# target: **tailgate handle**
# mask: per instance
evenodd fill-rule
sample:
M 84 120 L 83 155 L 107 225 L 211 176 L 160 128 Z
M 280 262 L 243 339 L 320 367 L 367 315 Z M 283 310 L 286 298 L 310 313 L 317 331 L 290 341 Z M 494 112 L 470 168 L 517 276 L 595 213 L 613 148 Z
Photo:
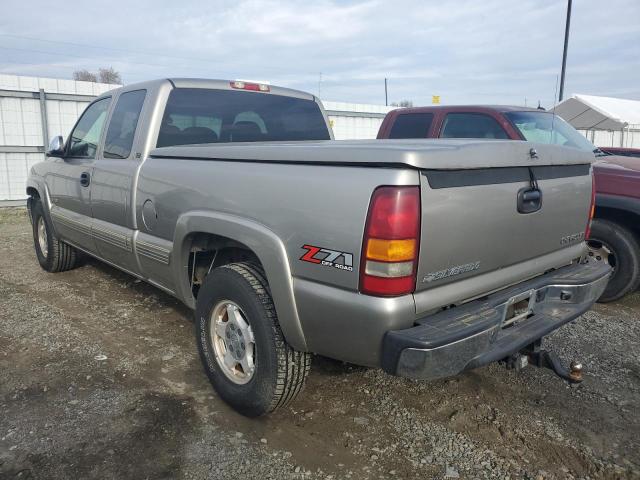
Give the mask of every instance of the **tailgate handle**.
M 517 201 L 517 209 L 519 213 L 526 214 L 538 211 L 542 205 L 542 192 L 538 188 L 526 187 L 518 190 Z

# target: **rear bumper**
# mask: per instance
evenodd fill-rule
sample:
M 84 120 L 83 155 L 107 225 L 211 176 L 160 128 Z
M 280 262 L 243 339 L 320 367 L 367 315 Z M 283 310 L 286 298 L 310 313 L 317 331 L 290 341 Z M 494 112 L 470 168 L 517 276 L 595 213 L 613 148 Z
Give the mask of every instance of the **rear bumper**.
M 611 271 L 609 266 L 595 263 L 571 265 L 540 276 L 472 302 L 419 319 L 412 328 L 387 332 L 383 342 L 382 367 L 388 373 L 406 377 L 427 380 L 451 376 L 507 357 L 578 317 L 590 308 L 600 296 L 606 287 Z M 526 306 L 519 320 L 507 325 L 513 318 L 513 303 L 519 307 Z

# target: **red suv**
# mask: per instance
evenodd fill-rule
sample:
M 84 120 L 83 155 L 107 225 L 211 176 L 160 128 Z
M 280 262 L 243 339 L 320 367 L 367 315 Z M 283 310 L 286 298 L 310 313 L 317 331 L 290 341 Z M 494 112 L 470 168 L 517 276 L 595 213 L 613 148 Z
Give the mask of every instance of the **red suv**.
M 499 106 L 440 106 L 396 109 L 387 114 L 378 132 L 377 139 L 438 138 L 473 138 L 519 140 L 561 145 L 591 151 L 598 159 L 593 168 L 596 186 L 596 210 L 589 240 L 589 254 L 597 260 L 609 262 L 614 270 L 611 279 L 599 301 L 606 302 L 617 300 L 640 285 L 640 159 L 607 154 L 592 145 L 587 139 L 561 118 L 548 111 L 523 107 Z

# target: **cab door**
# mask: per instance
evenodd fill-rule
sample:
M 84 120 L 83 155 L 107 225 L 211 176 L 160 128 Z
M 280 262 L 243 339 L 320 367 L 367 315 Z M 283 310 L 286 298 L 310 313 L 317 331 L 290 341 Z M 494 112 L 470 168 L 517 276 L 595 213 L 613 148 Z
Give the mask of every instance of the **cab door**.
M 92 231 L 99 254 L 101 258 L 133 273 L 139 273 L 133 247 L 134 233 L 136 229 L 134 212 L 133 195 L 136 174 L 141 162 L 140 149 L 135 148 L 141 134 L 137 134 L 139 121 L 146 97 L 146 89 L 121 92 L 114 100 L 114 105 L 107 129 L 103 148 L 101 154 L 94 167 L 91 201 L 93 218 Z
M 87 107 L 74 127 L 65 146 L 64 157 L 53 160 L 56 164 L 45 177 L 51 201 L 51 217 L 58 236 L 68 242 L 91 252 L 96 250 L 91 231 L 91 193 L 94 164 L 97 157 L 111 98 L 107 97 L 95 101 Z

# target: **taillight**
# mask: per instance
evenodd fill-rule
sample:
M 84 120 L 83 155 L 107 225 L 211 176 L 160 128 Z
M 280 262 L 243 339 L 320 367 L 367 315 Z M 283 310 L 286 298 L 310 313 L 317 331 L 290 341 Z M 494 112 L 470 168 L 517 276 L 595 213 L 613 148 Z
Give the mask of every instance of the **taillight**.
M 360 276 L 360 289 L 362 293 L 380 296 L 398 296 L 414 292 L 419 245 L 420 223 L 420 196 L 419 187 L 404 187 L 384 186 L 376 189 L 372 196 L 365 229 Z
M 230 86 L 235 89 L 241 89 L 245 90 L 256 91 L 269 92 L 270 88 L 268 85 L 241 81 L 231 81 Z
M 596 190 L 595 175 L 592 174 L 592 183 L 591 202 L 589 212 L 589 216 L 585 233 L 585 239 L 589 240 L 591 231 L 591 223 L 594 217 L 595 211 L 595 200 Z

